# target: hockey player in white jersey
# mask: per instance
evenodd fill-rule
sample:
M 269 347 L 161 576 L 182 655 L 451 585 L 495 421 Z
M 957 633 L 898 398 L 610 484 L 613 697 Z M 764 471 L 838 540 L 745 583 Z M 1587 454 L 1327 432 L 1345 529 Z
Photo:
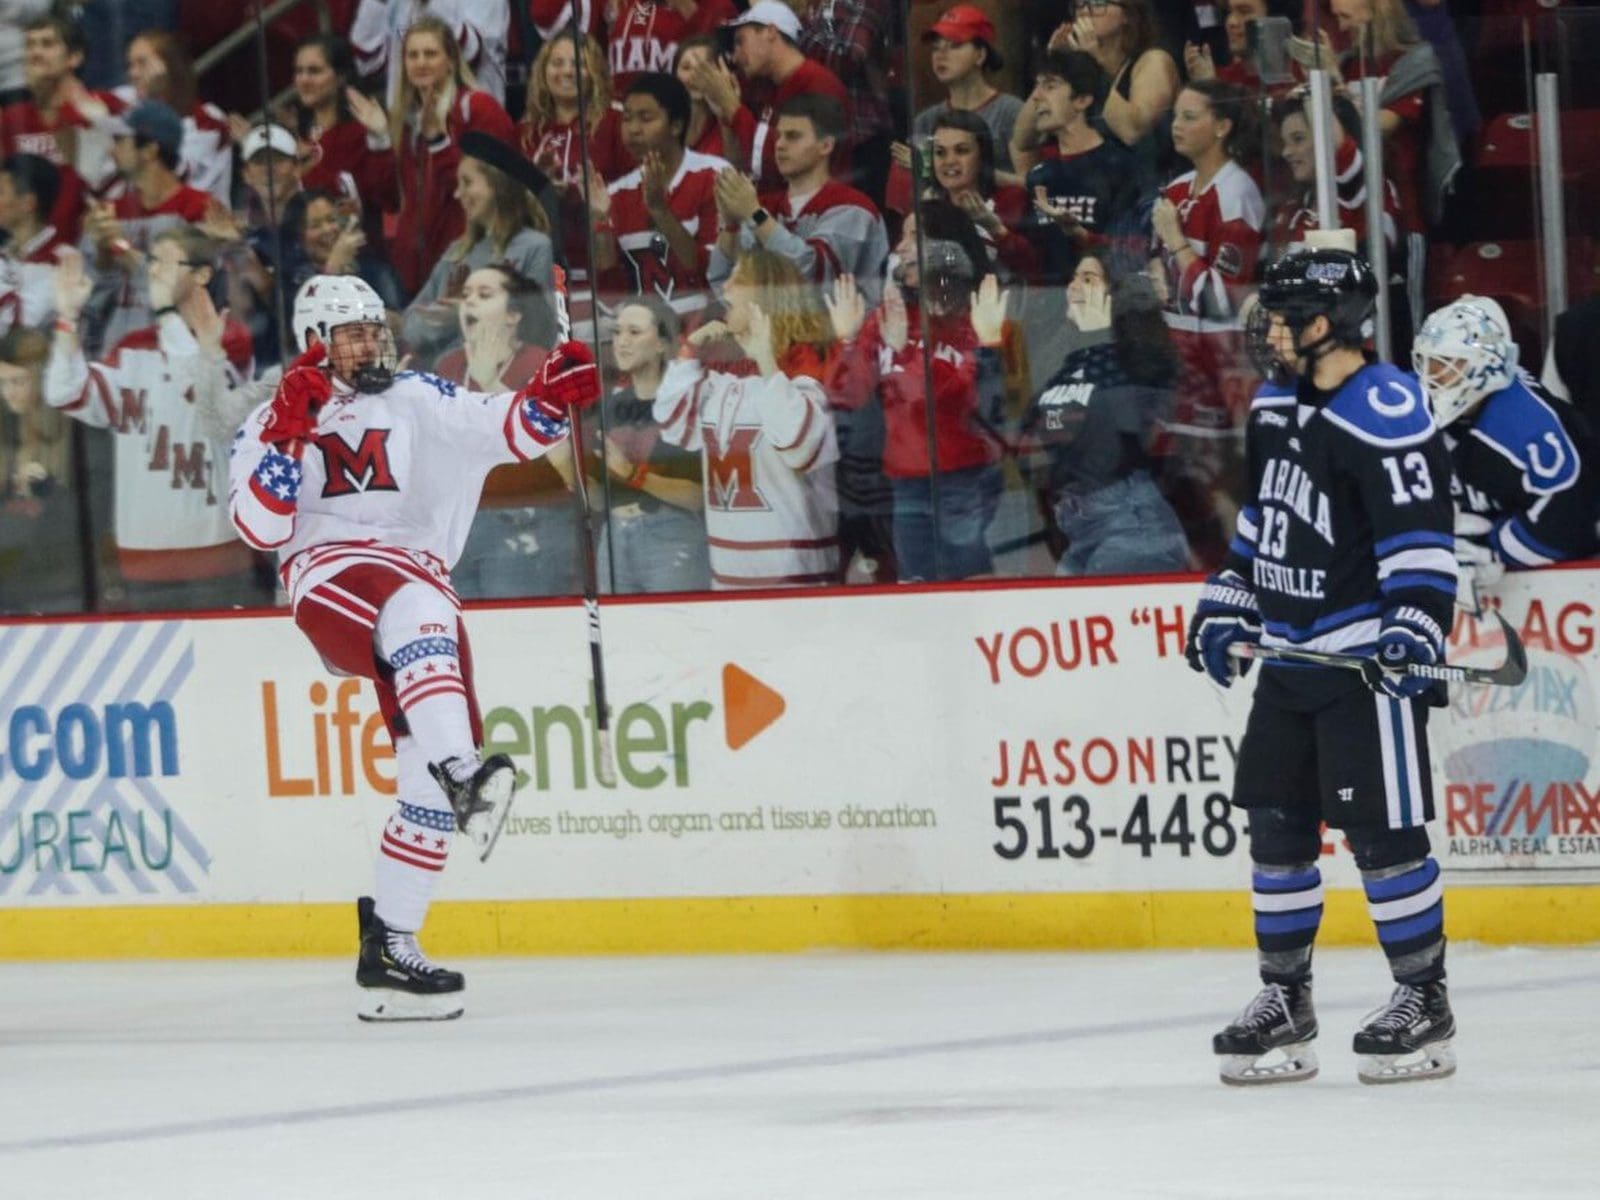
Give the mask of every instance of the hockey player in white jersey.
M 277 551 L 296 621 L 332 671 L 372 679 L 395 748 L 399 801 L 382 834 L 374 899 L 360 899 L 359 1015 L 366 1020 L 448 1019 L 463 1012 L 464 977 L 430 961 L 416 942 L 454 832 L 461 829 L 486 859 L 503 825 L 514 787 L 514 767 L 504 754 L 480 759 L 482 729 L 465 626 L 449 572 L 463 548 L 487 472 L 498 464 L 533 460 L 569 434 L 568 412 L 599 397 L 599 380 L 589 349 L 570 340 L 558 347 L 521 391 L 480 395 L 428 374 L 396 371 L 396 355 L 379 296 L 354 276 L 316 276 L 303 285 L 294 302 L 294 333 L 304 352 L 284 375 L 273 398 L 250 414 L 235 439 L 231 459 L 230 516 L 250 545 Z

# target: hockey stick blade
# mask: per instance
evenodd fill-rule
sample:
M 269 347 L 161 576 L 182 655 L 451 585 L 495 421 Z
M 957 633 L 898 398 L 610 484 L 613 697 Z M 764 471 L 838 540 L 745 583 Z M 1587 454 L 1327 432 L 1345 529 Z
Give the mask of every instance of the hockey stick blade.
M 1392 674 L 1403 674 L 1451 683 L 1466 683 L 1513 687 L 1520 685 L 1528 674 L 1526 650 L 1515 630 L 1499 611 L 1493 613 L 1500 626 L 1507 649 L 1506 659 L 1498 667 L 1482 668 L 1449 664 L 1409 664 L 1399 671 L 1382 668 Z M 1234 658 L 1304 663 L 1366 672 L 1372 670 L 1375 660 L 1366 656 L 1252 644 L 1236 644 L 1228 648 Z

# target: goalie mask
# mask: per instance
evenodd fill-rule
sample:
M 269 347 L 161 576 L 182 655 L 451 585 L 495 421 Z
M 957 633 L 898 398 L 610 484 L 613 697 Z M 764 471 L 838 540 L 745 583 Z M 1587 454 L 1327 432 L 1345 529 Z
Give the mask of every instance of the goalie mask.
M 1437 425 L 1444 427 L 1473 409 L 1487 397 L 1509 386 L 1515 378 L 1518 362 L 1518 348 L 1510 333 L 1508 320 L 1499 304 L 1489 298 L 1467 295 L 1429 315 L 1413 343 L 1413 369 L 1425 388 Z
M 371 287 L 357 276 L 317 275 L 302 285 L 294 300 L 293 323 L 295 338 L 302 352 L 312 344 L 313 337 L 328 346 L 328 362 L 335 377 L 356 391 L 370 394 L 383 392 L 392 384 L 399 358 L 382 301 Z

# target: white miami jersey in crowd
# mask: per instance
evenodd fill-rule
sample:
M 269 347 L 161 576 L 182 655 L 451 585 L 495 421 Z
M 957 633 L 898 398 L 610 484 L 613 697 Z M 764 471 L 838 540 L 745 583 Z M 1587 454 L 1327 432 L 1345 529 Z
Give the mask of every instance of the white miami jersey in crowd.
M 54 338 L 44 377 L 44 396 L 49 404 L 92 427 L 107 428 L 116 435 L 114 456 L 115 536 L 123 573 L 129 579 L 154 580 L 201 578 L 214 573 L 195 551 L 228 547 L 247 559 L 230 523 L 224 501 L 226 478 L 221 460 L 227 449 L 212 439 L 202 408 L 233 381 L 251 374 L 251 340 L 242 325 L 229 320 L 223 335 L 224 360 L 203 356 L 191 331 L 176 313 L 166 313 L 156 325 L 125 336 L 103 360 L 88 364 L 75 339 Z
M 713 586 L 722 589 L 820 585 L 837 581 L 839 551 L 835 470 L 839 450 L 824 391 L 815 378 L 777 374 L 764 378 L 709 371 L 698 361 L 681 359 L 669 366 L 655 400 L 653 414 L 668 442 L 703 452 L 705 512 Z
M 382 393 L 356 393 L 335 380 L 335 394 L 319 408 L 313 435 L 296 459 L 261 441 L 271 402 L 256 407 L 234 440 L 230 466 L 229 512 L 243 537 L 254 547 L 278 551 L 292 604 L 297 604 L 309 588 L 358 563 L 405 557 L 442 583 L 463 550 L 488 471 L 497 465 L 535 460 L 568 434 L 567 421 L 553 418 L 530 399 L 518 402 L 516 393 L 479 394 L 427 373 L 401 372 Z

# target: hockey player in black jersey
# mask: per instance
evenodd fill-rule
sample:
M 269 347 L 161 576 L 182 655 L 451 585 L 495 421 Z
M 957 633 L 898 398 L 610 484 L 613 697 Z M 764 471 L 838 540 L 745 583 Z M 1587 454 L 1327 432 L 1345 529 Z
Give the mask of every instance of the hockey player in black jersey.
M 1428 316 L 1413 346 L 1413 365 L 1429 396 L 1436 424 L 1443 428 L 1453 463 L 1461 607 L 1477 611 L 1477 592 L 1494 586 L 1505 569 L 1527 569 L 1594 555 L 1600 547 L 1596 523 L 1600 516 L 1600 461 L 1590 428 L 1573 406 L 1552 399 L 1517 363 L 1518 351 L 1504 313 L 1493 299 L 1465 295 Z
M 1229 653 L 1235 642 L 1250 642 L 1373 656 L 1382 667 L 1369 686 L 1358 672 L 1277 662 L 1264 663 L 1238 759 L 1233 803 L 1250 811 L 1253 905 L 1263 990 L 1214 1040 L 1224 1083 L 1262 1083 L 1307 1079 L 1317 1072 L 1310 964 L 1323 904 L 1320 822 L 1343 830 L 1354 853 L 1376 929 L 1397 987 L 1354 1036 L 1362 1081 L 1377 1083 L 1450 1074 L 1454 1025 L 1445 985 L 1442 886 L 1424 825 L 1434 815 L 1425 721 L 1440 685 L 1403 673 L 1405 666 L 1441 662 L 1456 589 L 1448 454 L 1415 378 L 1362 352 L 1375 309 L 1376 279 L 1364 260 L 1344 250 L 1316 249 L 1293 253 L 1267 269 L 1253 326 L 1259 354 L 1273 375 L 1253 401 L 1247 427 L 1249 486 L 1224 568 L 1207 579 L 1188 631 L 1188 663 L 1225 687 L 1247 663 Z

